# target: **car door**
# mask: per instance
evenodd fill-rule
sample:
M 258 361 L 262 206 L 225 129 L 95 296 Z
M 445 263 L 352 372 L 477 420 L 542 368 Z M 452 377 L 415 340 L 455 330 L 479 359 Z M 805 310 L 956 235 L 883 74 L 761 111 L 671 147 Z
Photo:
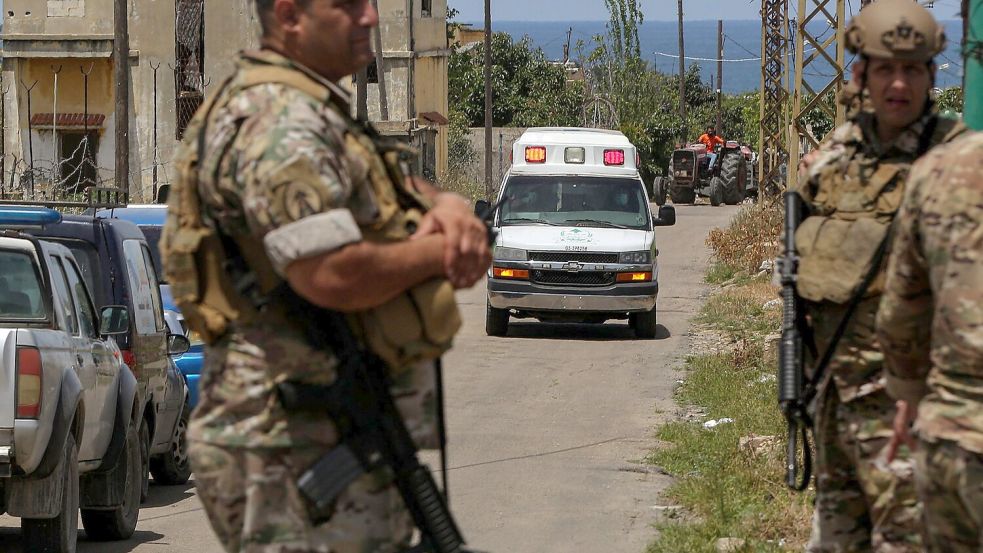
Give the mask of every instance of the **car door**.
M 91 412 L 96 414 L 93 424 L 87 431 L 93 432 L 92 438 L 94 459 L 102 457 L 111 440 L 115 421 L 115 410 L 118 393 L 118 379 L 119 373 L 118 348 L 102 340 L 98 333 L 98 318 L 87 287 L 74 260 L 65 257 L 65 268 L 68 284 L 73 294 L 77 310 L 81 337 L 85 342 L 85 346 L 90 354 L 95 367 L 96 378 L 94 387 L 90 394 L 91 400 L 86 402 L 86 414 Z
M 49 269 L 56 294 L 56 309 L 61 310 L 66 322 L 66 331 L 70 336 L 74 357 L 75 366 L 82 388 L 82 398 L 84 406 L 83 434 L 82 441 L 79 445 L 79 461 L 85 461 L 95 459 L 95 448 L 94 437 L 98 435 L 99 427 L 99 412 L 94 409 L 88 409 L 89 405 L 98 405 L 100 401 L 96 362 L 90 341 L 82 336 L 79 313 L 67 278 L 65 258 L 61 255 L 49 254 Z

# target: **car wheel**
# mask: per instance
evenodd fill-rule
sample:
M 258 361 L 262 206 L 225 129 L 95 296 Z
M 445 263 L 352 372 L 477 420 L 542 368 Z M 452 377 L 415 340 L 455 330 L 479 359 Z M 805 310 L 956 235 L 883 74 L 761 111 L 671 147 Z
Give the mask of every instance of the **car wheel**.
M 61 510 L 54 519 L 22 519 L 21 524 L 25 551 L 44 553 L 75 553 L 78 532 L 79 492 L 78 446 L 73 435 L 69 434 L 61 467 L 62 479 L 62 493 Z
M 141 480 L 141 471 L 145 472 L 141 454 L 140 434 L 135 423 L 127 428 L 125 448 L 116 470 L 117 477 L 123 479 L 123 497 L 122 504 L 112 509 L 81 509 L 83 526 L 89 539 L 99 541 L 109 541 L 124 540 L 131 537 L 136 527 L 140 506 Z
M 508 310 L 493 308 L 488 301 L 486 304 L 486 333 L 490 336 L 494 336 L 503 337 L 507 335 L 510 315 Z
M 657 310 L 655 307 L 648 312 L 636 313 L 630 315 L 630 321 L 637 337 L 641 339 L 652 339 L 656 337 L 657 331 Z
M 180 417 L 168 452 L 150 459 L 150 471 L 156 483 L 166 485 L 178 485 L 185 484 L 189 479 L 192 472 L 188 454 L 187 433 L 190 416 L 190 406 L 185 403 Z

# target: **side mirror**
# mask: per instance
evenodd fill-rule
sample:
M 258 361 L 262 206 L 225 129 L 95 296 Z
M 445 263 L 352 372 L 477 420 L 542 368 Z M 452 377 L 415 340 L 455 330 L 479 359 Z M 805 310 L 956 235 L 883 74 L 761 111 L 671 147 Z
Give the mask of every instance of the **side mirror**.
M 489 210 L 491 206 L 490 202 L 486 200 L 477 200 L 474 207 L 474 212 L 477 217 L 481 218 L 487 216 Z
M 676 223 L 676 214 L 674 206 L 660 206 L 658 216 L 659 217 L 653 218 L 653 225 L 657 227 L 663 227 L 674 226 Z
M 168 355 L 173 356 L 183 355 L 191 350 L 191 344 L 189 339 L 183 335 L 173 334 L 169 334 L 167 337 Z
M 130 326 L 128 309 L 124 306 L 107 306 L 101 309 L 100 320 L 100 328 L 99 333 L 103 336 L 113 336 L 124 335 L 129 332 Z

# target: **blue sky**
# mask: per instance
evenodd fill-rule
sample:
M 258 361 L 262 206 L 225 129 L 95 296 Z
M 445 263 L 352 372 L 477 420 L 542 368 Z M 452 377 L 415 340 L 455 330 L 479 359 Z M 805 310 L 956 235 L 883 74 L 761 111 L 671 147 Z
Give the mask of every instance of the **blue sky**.
M 507 21 L 573 21 L 608 20 L 604 0 L 492 0 L 492 20 Z M 761 0 L 684 0 L 684 15 L 687 20 L 709 19 L 740 20 L 759 19 Z M 676 20 L 677 0 L 640 0 L 646 20 L 657 21 Z M 460 11 L 458 21 L 471 22 L 484 21 L 484 0 L 448 0 L 450 6 Z M 958 18 L 959 0 L 936 0 L 936 16 L 943 19 Z M 793 1 L 790 6 L 793 12 L 797 3 Z M 851 5 L 860 3 L 850 0 Z

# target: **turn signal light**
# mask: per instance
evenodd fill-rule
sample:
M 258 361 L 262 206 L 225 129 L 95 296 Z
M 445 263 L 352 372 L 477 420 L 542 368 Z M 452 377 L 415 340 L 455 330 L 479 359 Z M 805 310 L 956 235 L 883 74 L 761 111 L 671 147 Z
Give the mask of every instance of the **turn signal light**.
M 617 282 L 625 283 L 636 282 L 650 282 L 652 279 L 652 272 L 632 272 L 630 273 L 619 273 L 617 276 Z
M 604 164 L 607 166 L 623 166 L 625 163 L 625 151 L 620 149 L 618 150 L 604 150 Z
M 529 271 L 527 270 L 496 267 L 493 270 L 493 274 L 495 278 L 521 280 L 529 280 Z
M 38 349 L 33 347 L 17 347 L 17 400 L 16 417 L 24 419 L 38 419 L 41 411 L 42 373 L 41 355 Z
M 531 146 L 525 148 L 525 158 L 527 163 L 545 163 L 547 150 L 546 147 L 538 146 Z

